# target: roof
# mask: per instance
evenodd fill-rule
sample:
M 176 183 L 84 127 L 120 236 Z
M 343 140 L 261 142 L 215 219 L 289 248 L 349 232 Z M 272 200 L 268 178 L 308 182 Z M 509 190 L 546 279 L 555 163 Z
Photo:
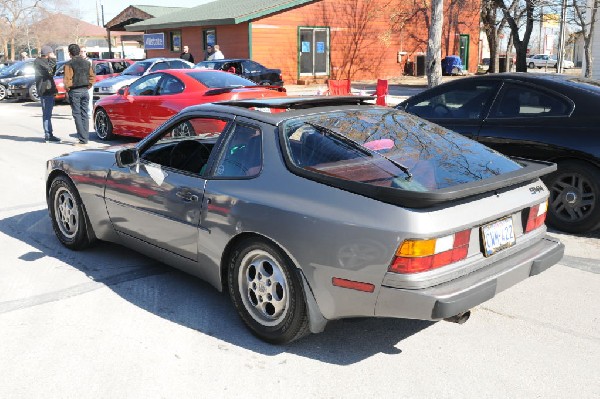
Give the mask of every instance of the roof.
M 188 9 L 184 7 L 166 7 L 158 6 L 136 5 L 129 6 L 104 25 L 112 31 L 124 29 L 127 25 L 146 20 L 157 17 L 161 17 L 179 11 Z
M 194 26 L 228 25 L 232 25 L 250 21 L 272 14 L 283 11 L 316 1 L 317 0 L 246 0 L 242 1 L 220 0 L 209 0 L 210 2 L 191 8 L 164 15 L 164 16 L 150 19 L 127 26 L 126 30 L 145 30 Z

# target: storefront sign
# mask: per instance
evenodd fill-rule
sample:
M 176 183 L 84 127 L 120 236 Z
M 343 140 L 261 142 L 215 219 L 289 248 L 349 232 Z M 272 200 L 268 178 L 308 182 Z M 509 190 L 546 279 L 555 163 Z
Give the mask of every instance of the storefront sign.
M 164 49 L 165 47 L 164 33 L 156 33 L 152 34 L 144 34 L 144 47 L 146 50 L 153 49 L 151 50 L 158 49 Z

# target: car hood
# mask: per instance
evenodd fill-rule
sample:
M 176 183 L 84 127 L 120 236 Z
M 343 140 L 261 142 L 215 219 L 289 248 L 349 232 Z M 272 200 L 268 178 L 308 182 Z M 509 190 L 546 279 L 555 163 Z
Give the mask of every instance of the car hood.
M 34 76 L 30 76 L 28 77 L 21 77 L 10 80 L 10 84 L 13 85 L 24 84 L 28 84 L 36 80 Z

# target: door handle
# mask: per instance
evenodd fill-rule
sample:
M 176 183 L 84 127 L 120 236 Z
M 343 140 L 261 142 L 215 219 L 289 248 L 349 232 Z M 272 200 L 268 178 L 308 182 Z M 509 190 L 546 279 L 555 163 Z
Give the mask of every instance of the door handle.
M 187 191 L 181 191 L 176 193 L 176 196 L 182 199 L 183 201 L 188 202 L 198 202 L 199 198 L 198 196 Z

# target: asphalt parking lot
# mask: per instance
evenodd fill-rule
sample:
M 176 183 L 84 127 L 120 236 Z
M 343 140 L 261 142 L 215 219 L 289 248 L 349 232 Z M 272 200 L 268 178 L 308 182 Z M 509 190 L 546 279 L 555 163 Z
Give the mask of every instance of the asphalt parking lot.
M 597 368 L 600 350 L 600 231 L 580 237 L 551 231 L 566 244 L 566 255 L 561 262 L 542 274 L 524 281 L 474 310 L 467 324 L 390 319 L 350 319 L 331 322 L 324 332 L 285 346 L 272 346 L 254 338 L 242 324 L 228 297 L 205 283 L 117 245 L 101 243 L 89 250 L 74 253 L 61 246 L 54 236 L 46 208 L 44 192 L 45 160 L 54 156 L 75 150 L 75 128 L 68 105 L 56 105 L 53 116 L 55 135 L 64 140 L 62 144 L 45 144 L 41 127 L 41 108 L 37 103 L 4 101 L 0 103 L 0 243 L 3 259 L 0 265 L 0 398 L 159 398 L 260 398 L 276 396 L 291 398 L 370 398 L 375 397 L 450 398 L 597 398 L 600 388 Z M 90 148 L 108 146 L 91 134 Z

